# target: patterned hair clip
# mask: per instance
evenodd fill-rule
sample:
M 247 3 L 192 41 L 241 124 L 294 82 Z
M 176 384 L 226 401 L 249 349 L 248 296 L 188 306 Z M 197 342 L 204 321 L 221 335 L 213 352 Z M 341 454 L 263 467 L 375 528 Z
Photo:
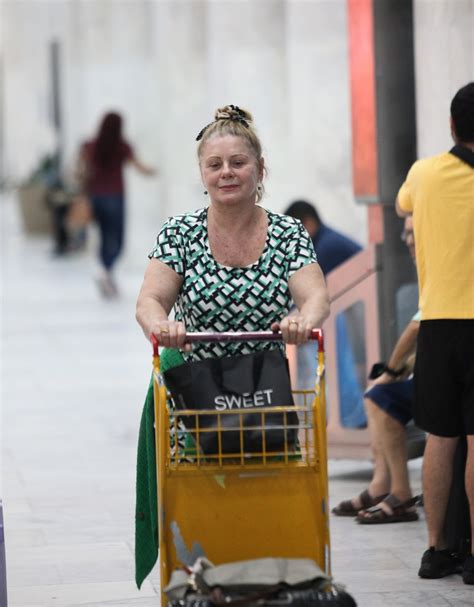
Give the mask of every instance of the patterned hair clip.
M 249 128 L 249 124 L 245 117 L 245 113 L 237 106 L 233 105 L 228 106 L 238 114 L 236 115 L 228 116 L 224 117 L 220 117 L 213 122 L 206 125 L 199 133 L 196 138 L 196 141 L 200 141 L 208 127 L 215 122 L 222 120 L 228 120 L 240 122 L 242 124 L 247 128 Z
M 237 121 L 241 123 L 248 128 L 249 126 L 248 121 L 246 120 L 244 111 L 239 108 L 239 107 L 234 105 L 230 105 L 230 107 L 239 115 L 235 116 L 230 116 L 229 119 L 232 120 Z
M 196 138 L 196 141 L 200 141 L 202 138 L 206 129 L 214 122 L 212 122 L 203 127 L 199 133 Z
M 238 113 L 241 118 L 245 118 L 245 113 L 237 106 L 231 104 L 230 106 L 234 111 Z

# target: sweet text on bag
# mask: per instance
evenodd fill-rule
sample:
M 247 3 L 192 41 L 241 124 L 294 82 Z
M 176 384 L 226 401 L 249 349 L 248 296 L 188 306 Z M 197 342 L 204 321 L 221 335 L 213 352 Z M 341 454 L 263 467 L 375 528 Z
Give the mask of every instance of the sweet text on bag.
M 228 395 L 221 395 L 214 398 L 215 410 L 222 411 L 226 409 L 241 408 L 249 408 L 267 406 L 272 406 L 272 401 L 273 389 L 267 389 L 265 390 L 259 390 L 253 393 L 245 393 L 241 395 L 232 394 Z

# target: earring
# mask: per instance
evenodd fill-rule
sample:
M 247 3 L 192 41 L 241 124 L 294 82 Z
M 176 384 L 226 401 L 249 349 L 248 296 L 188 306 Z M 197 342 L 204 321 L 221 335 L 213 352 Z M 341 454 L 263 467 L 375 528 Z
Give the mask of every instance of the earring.
M 257 186 L 257 190 L 260 194 L 262 192 L 263 188 L 262 184 L 260 182 Z
M 204 195 L 208 195 L 208 191 L 206 190 L 204 190 Z

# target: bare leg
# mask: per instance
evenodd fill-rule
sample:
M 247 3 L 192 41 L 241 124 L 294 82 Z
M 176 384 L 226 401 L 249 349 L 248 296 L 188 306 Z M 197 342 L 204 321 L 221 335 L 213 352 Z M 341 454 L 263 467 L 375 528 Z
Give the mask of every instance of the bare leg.
M 368 422 L 368 427 L 371 439 L 371 445 L 374 461 L 374 470 L 372 479 L 369 485 L 369 492 L 372 497 L 384 494 L 389 492 L 391 481 L 389 467 L 386 459 L 383 441 L 381 436 L 380 425 L 380 419 L 376 414 L 377 406 L 369 399 L 365 397 L 364 401 Z
M 471 527 L 471 552 L 474 553 L 474 435 L 467 435 L 468 453 L 466 462 L 465 477 L 465 486 L 469 504 Z
M 401 501 L 406 501 L 412 497 L 407 464 L 406 433 L 404 426 L 371 401 L 367 399 L 366 405 L 367 411 L 369 411 L 378 435 L 378 441 L 388 468 L 391 481 L 390 486 L 390 493 L 397 497 Z
M 369 495 L 372 500 L 372 504 L 377 502 L 376 498 L 383 496 L 389 492 L 390 484 L 390 476 L 389 471 L 380 442 L 378 429 L 372 415 L 372 408 L 366 406 L 370 399 L 364 399 L 366 407 L 368 420 L 368 427 L 371 440 L 371 446 L 374 463 L 374 469 L 371 481 L 367 490 Z M 334 514 L 345 516 L 355 516 L 356 512 L 368 506 L 368 501 L 366 495 L 363 505 L 360 495 L 349 500 L 345 500 L 333 509 Z
M 458 437 L 441 437 L 429 434 L 427 441 L 424 455 L 423 472 L 423 486 L 424 504 L 428 530 L 429 546 L 434 546 L 437 551 L 446 548 L 446 542 L 443 536 L 443 530 L 447 506 L 452 479 L 453 461 Z
M 365 398 L 364 402 L 366 410 L 368 422 L 368 428 L 370 436 L 374 468 L 372 478 L 368 488 L 368 492 L 372 498 L 388 493 L 390 488 L 390 474 L 386 459 L 384 454 L 384 450 L 380 440 L 380 432 L 378 426 L 379 421 L 373 414 L 373 409 L 376 407 L 370 399 Z M 351 500 L 355 508 L 363 508 L 358 496 Z
M 370 400 L 366 398 L 366 411 L 372 422 L 373 431 L 377 436 L 377 442 L 382 452 L 389 473 L 390 483 L 389 493 L 403 503 L 408 501 L 412 496 L 409 479 L 407 463 L 406 434 L 405 427 Z M 370 509 L 359 513 L 359 517 L 365 520 L 380 520 L 380 513 L 373 513 Z M 376 506 L 388 515 L 394 515 L 394 507 L 384 500 Z M 415 505 L 404 506 L 404 512 L 416 511 Z

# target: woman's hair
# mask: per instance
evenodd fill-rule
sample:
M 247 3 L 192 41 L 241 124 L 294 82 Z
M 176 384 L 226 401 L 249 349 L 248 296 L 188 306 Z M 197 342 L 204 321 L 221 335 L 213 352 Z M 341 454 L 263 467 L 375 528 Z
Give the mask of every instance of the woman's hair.
M 196 138 L 199 143 L 197 150 L 198 157 L 200 160 L 203 148 L 207 141 L 213 137 L 231 135 L 243 138 L 250 146 L 255 155 L 257 161 L 260 162 L 262 158 L 262 146 L 258 136 L 253 126 L 253 118 L 251 113 L 234 105 L 227 105 L 216 110 L 214 120 L 203 128 Z M 263 184 L 259 184 L 257 191 L 257 202 L 260 202 L 264 194 L 264 188 Z M 263 171 L 266 173 L 266 166 Z
M 109 112 L 102 119 L 95 142 L 94 153 L 94 160 L 99 166 L 104 167 L 110 166 L 115 158 L 120 154 L 122 139 L 122 117 L 117 113 L 113 112 Z
M 451 103 L 451 115 L 454 123 L 456 135 L 462 143 L 469 143 L 474 142 L 474 82 L 470 82 L 459 90 L 454 97 Z

